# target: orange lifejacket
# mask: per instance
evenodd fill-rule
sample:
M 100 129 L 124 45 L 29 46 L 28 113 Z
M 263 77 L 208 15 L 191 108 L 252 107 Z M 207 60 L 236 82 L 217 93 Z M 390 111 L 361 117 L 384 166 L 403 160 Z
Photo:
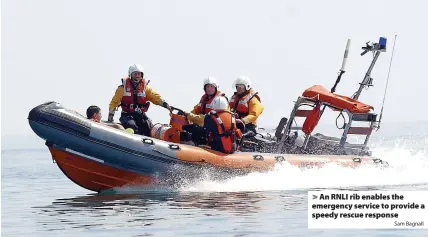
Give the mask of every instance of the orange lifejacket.
M 236 129 L 235 119 L 232 113 L 227 111 L 218 111 L 220 112 L 210 113 L 210 114 L 217 127 L 217 134 L 208 134 L 208 145 L 215 139 L 219 137 L 223 147 L 225 153 L 229 154 L 234 152 L 234 145 L 236 142 L 237 135 L 240 138 L 242 134 L 239 129 Z
M 256 97 L 261 103 L 261 100 L 258 94 L 258 92 L 256 92 L 252 89 L 250 89 L 250 90 L 243 94 L 244 95 L 239 95 L 235 92 L 231 99 L 229 103 L 231 110 L 239 115 L 239 118 L 242 118 L 248 116 L 249 112 L 249 101 L 254 97 Z
M 146 97 L 146 88 L 149 81 L 145 82 L 144 80 L 141 80 L 135 89 L 133 85 L 130 78 L 129 77 L 124 80 L 122 78 L 122 80 L 124 91 L 120 106 L 121 106 L 122 112 L 135 112 L 135 108 L 140 107 L 138 108 L 143 108 L 144 106 L 148 101 Z
M 201 97 L 200 102 L 199 102 L 195 111 L 195 114 L 207 114 L 211 111 L 213 110 L 213 100 L 218 96 L 225 96 L 225 94 L 220 92 L 221 91 L 217 91 L 217 93 L 210 99 L 209 99 L 207 94 L 205 94 Z

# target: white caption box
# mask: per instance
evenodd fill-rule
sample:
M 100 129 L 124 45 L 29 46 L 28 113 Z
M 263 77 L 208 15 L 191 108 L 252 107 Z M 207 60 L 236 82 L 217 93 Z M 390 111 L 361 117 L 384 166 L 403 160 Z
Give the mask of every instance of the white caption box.
M 393 229 L 397 228 L 402 229 L 424 229 L 428 228 L 428 191 L 343 191 L 325 190 L 323 191 L 308 191 L 308 229 L 315 229 Z

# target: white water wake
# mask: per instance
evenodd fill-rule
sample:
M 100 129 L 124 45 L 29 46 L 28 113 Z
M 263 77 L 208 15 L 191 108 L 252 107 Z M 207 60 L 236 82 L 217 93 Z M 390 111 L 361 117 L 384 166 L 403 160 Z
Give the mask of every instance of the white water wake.
M 288 164 L 278 165 L 273 171 L 266 173 L 252 173 L 241 177 L 237 177 L 224 181 L 213 181 L 208 178 L 199 182 L 181 187 L 179 191 L 186 192 L 225 192 L 258 191 L 293 190 L 316 188 L 347 188 L 351 187 L 399 185 L 428 184 L 428 153 L 423 150 L 417 152 L 413 154 L 409 149 L 396 147 L 398 148 L 378 148 L 373 150 L 373 156 L 380 158 L 388 162 L 390 167 L 383 169 L 377 168 L 373 166 L 362 166 L 358 168 L 347 168 L 339 166 L 335 164 L 329 164 L 321 168 L 307 169 L 303 170 L 297 167 Z

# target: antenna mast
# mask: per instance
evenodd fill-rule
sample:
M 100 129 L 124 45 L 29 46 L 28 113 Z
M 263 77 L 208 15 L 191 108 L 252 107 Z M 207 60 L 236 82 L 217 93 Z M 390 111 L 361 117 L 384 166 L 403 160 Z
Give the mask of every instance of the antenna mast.
M 381 52 L 385 52 L 386 50 L 386 46 L 387 40 L 384 36 L 379 38 L 379 43 L 375 43 L 369 44 L 369 42 L 366 42 L 366 46 L 361 48 L 364 50 L 361 54 L 361 56 L 362 56 L 368 52 L 371 51 L 375 54 L 371 64 L 368 70 L 365 75 L 364 79 L 363 80 L 360 84 L 360 86 L 357 92 L 356 91 L 352 97 L 352 99 L 358 100 L 363 88 L 373 86 L 372 84 L 373 78 L 371 78 L 371 72 Z

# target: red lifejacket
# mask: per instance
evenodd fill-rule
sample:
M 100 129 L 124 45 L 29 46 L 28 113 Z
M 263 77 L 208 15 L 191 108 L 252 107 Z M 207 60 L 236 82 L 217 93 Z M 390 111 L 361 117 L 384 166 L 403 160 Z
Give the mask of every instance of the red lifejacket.
M 236 128 L 235 119 L 232 113 L 227 111 L 218 111 L 220 112 L 211 113 L 210 115 L 215 123 L 217 127 L 217 134 L 208 134 L 208 144 L 209 144 L 216 138 L 220 137 L 220 138 L 224 151 L 229 154 L 234 152 L 233 148 L 236 141 Z
M 254 97 L 256 97 L 261 103 L 261 100 L 258 94 L 258 92 L 256 92 L 252 89 L 251 89 L 242 95 L 239 95 L 235 92 L 231 99 L 229 103 L 231 110 L 239 115 L 239 118 L 243 118 L 249 115 L 249 101 Z
M 135 108 L 140 107 L 138 108 L 143 108 L 144 106 L 148 101 L 146 97 L 146 88 L 149 81 L 145 82 L 145 80 L 141 80 L 138 84 L 136 88 L 134 88 L 130 78 L 129 77 L 124 80 L 122 79 L 124 91 L 123 96 L 121 102 L 121 106 L 122 112 L 135 112 Z
M 195 111 L 195 114 L 207 114 L 211 111 L 213 110 L 213 100 L 218 96 L 225 96 L 225 94 L 220 92 L 221 91 L 217 91 L 217 93 L 210 99 L 209 99 L 207 94 L 205 94 L 201 97 L 200 102 L 199 102 Z

